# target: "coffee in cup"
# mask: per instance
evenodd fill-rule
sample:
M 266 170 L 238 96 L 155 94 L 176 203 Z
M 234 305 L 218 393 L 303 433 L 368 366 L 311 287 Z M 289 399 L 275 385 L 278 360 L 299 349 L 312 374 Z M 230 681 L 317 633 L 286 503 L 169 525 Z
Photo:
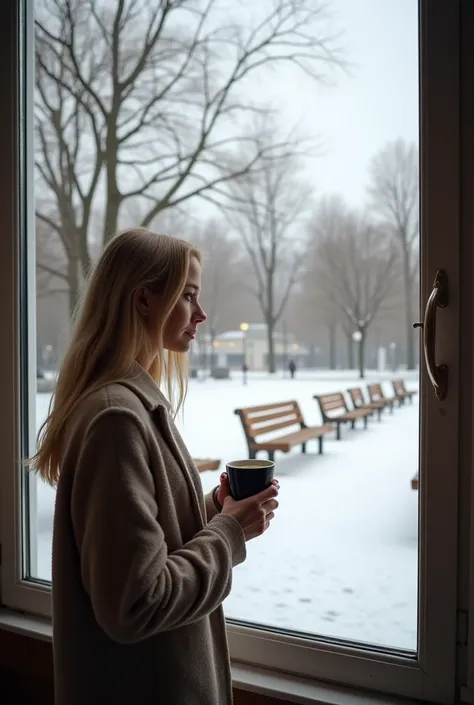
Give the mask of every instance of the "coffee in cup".
M 226 468 L 229 479 L 231 496 L 236 500 L 241 500 L 259 493 L 271 485 L 274 475 L 275 462 L 268 460 L 264 460 L 251 459 L 247 460 L 240 460 L 227 463 Z

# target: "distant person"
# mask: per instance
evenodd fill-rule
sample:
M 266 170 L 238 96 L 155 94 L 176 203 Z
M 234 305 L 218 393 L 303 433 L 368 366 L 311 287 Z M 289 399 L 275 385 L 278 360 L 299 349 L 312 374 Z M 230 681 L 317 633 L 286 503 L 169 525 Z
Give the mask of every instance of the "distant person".
M 109 242 L 93 271 L 63 365 L 59 373 L 52 409 L 40 432 L 38 452 L 31 462 L 44 480 L 57 487 L 54 523 L 52 578 L 55 705 L 149 705 L 153 703 L 184 705 L 231 705 L 232 683 L 222 602 L 230 592 L 233 568 L 246 559 L 246 542 L 262 534 L 269 527 L 277 507 L 278 481 L 255 497 L 240 501 L 231 499 L 227 474 L 221 475 L 220 485 L 204 497 L 199 474 L 173 420 L 186 394 L 185 359 L 197 329 L 207 318 L 200 304 L 201 268 L 199 252 L 186 242 L 139 228 L 122 232 Z M 172 405 L 174 383 L 179 393 L 176 405 Z M 169 400 L 159 389 L 164 384 Z
M 292 360 L 290 360 L 288 367 L 292 380 L 295 376 L 296 368 L 296 365 L 294 361 Z

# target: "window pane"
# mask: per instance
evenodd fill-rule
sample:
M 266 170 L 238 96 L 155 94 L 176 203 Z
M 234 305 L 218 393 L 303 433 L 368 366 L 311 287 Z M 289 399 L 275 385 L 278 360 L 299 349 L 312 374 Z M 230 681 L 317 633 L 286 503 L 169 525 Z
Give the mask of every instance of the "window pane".
M 319 455 L 317 437 L 274 456 L 281 485 L 279 514 L 266 535 L 248 544 L 248 560 L 235 571 L 233 589 L 224 606 L 228 618 L 333 639 L 411 651 L 417 646 L 418 546 L 418 358 L 417 333 L 411 328 L 418 311 L 418 24 L 416 0 L 396 2 L 336 0 L 326 6 L 313 0 L 248 2 L 217 0 L 204 18 L 206 3 L 172 4 L 164 17 L 158 3 L 142 0 L 124 14 L 118 41 L 120 58 L 115 79 L 110 54 L 114 20 L 121 4 L 116 2 L 76 3 L 36 0 L 35 182 L 36 238 L 29 241 L 36 254 L 36 313 L 36 341 L 31 327 L 27 345 L 37 353 L 36 410 L 31 409 L 28 430 L 37 431 L 46 416 L 59 364 L 70 336 L 70 320 L 88 271 L 115 230 L 141 224 L 195 241 L 204 251 L 203 301 L 209 317 L 191 353 L 191 377 L 182 433 L 194 457 L 230 461 L 250 456 L 243 428 L 234 410 L 296 399 L 306 426 L 320 426 L 360 404 L 369 415 L 344 424 L 323 436 L 323 455 Z M 29 577 L 49 581 L 54 491 L 31 477 Z M 259 444 L 298 430 L 295 423 L 257 438 Z M 218 471 L 201 472 L 205 491 L 218 484 Z M 404 395 L 392 380 L 401 380 L 413 398 Z

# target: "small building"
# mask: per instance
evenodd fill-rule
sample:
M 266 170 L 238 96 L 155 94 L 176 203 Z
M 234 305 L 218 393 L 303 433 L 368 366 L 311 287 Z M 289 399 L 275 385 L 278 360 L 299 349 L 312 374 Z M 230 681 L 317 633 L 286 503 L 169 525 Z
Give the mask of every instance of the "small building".
M 237 330 L 230 330 L 217 335 L 213 341 L 207 340 L 207 346 L 212 345 L 213 351 L 219 360 L 219 366 L 227 366 L 234 369 L 240 369 L 245 361 L 249 369 L 259 371 L 268 369 L 268 349 L 267 328 L 265 324 L 249 324 L 247 331 Z M 289 360 L 293 359 L 298 367 L 304 366 L 308 351 L 297 343 L 293 336 L 289 335 L 285 339 L 281 332 L 275 331 L 274 336 L 274 343 L 275 363 L 277 369 L 286 369 Z

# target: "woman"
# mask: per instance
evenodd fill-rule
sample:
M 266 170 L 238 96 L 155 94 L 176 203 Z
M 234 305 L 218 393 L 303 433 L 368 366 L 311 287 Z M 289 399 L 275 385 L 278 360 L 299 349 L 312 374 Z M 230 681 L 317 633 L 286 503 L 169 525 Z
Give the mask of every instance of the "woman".
M 197 470 L 174 424 L 171 405 L 158 388 L 163 382 L 172 400 L 175 381 L 178 388 L 177 410 L 184 401 L 186 385 L 184 370 L 185 355 L 205 314 L 199 303 L 201 272 L 199 252 L 180 240 L 138 229 L 119 233 L 105 249 L 91 277 L 58 380 L 52 410 L 40 432 L 39 448 L 33 463 L 44 479 L 57 486 L 53 543 L 53 629 L 56 705 L 224 705 L 233 701 L 225 625 L 221 604 L 231 589 L 232 568 L 246 560 L 245 542 L 263 533 L 275 514 L 278 482 L 252 499 L 236 502 L 230 496 L 227 476 L 222 476 L 220 486 L 204 498 Z

